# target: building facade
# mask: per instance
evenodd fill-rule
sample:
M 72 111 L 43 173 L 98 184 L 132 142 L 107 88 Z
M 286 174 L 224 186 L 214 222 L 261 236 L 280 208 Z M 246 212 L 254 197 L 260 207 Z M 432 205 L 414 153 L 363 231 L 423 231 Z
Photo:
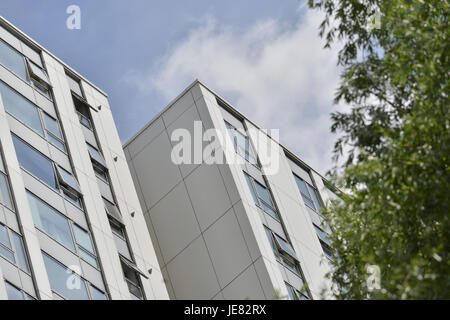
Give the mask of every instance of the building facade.
M 0 22 L 0 286 L 0 299 L 167 299 L 168 295 L 124 154 L 113 119 L 106 94 L 1 17 Z
M 324 178 L 215 93 L 200 82 L 195 81 L 123 147 L 170 297 L 174 299 L 318 299 L 329 296 L 330 284 L 325 275 L 330 269 L 331 250 L 327 236 L 330 231 L 319 212 L 321 207 L 335 195 Z

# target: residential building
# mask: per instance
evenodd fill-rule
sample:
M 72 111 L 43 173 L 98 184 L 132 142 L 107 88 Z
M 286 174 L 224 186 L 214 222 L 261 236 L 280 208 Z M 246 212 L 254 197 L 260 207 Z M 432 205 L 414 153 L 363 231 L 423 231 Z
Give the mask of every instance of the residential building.
M 106 94 L 93 84 L 4 19 L 0 17 L 0 299 L 90 299 L 94 300 L 115 299 L 168 299 L 167 292 L 118 135 Z
M 331 250 L 327 236 L 331 232 L 319 211 L 333 193 L 326 179 L 260 128 L 217 94 L 196 80 L 130 140 L 123 147 L 167 287 L 171 299 L 319 299 L 330 296 L 330 283 L 326 276 L 330 269 Z M 214 140 L 218 141 L 214 148 L 209 148 Z M 220 154 L 224 155 L 225 161 L 218 161 Z M 212 139 L 213 133 L 223 138 Z

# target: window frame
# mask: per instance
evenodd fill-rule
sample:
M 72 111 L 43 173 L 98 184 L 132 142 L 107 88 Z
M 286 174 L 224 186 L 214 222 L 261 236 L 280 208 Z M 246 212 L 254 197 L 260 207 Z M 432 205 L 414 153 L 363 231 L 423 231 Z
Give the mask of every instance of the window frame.
M 224 119 L 226 129 L 231 140 L 236 154 L 243 158 L 247 162 L 252 165 L 260 169 L 260 165 L 259 163 L 257 154 L 254 149 L 249 137 L 245 131 L 245 134 L 238 129 L 234 126 Z M 237 135 L 241 136 L 245 140 L 245 144 L 244 148 L 239 144 Z
M 6 234 L 8 238 L 9 244 L 9 248 L 5 243 L 0 242 L 0 247 L 5 250 L 13 256 L 14 261 L 6 257 L 1 253 L 0 254 L 2 257 L 18 268 L 22 271 L 31 276 L 31 270 L 29 258 L 26 250 L 24 240 L 22 235 L 16 232 L 7 226 L 7 225 L 0 222 L 0 228 L 6 229 Z M 24 261 L 23 261 L 25 265 L 22 265 L 21 259 L 20 259 L 17 247 L 18 243 L 16 243 L 16 239 L 20 241 L 21 249 L 21 253 L 23 257 Z
M 248 185 L 250 189 L 250 192 L 252 195 L 253 200 L 257 199 L 258 203 L 255 202 L 255 205 L 273 218 L 279 222 L 281 221 L 280 215 L 277 207 L 274 200 L 270 189 L 263 185 L 251 176 L 246 172 L 244 170 L 244 174 Z M 267 191 L 269 196 L 272 203 L 273 204 L 267 204 L 265 200 L 261 198 L 261 197 L 257 191 L 257 189 L 255 185 L 257 183 L 261 186 Z M 268 210 L 264 207 L 265 204 L 268 208 L 273 210 L 274 215 Z

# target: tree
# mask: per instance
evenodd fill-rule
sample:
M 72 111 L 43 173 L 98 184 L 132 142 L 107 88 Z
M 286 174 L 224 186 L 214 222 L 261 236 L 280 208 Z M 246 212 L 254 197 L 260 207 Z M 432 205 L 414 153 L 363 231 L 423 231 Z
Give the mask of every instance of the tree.
M 332 114 L 333 124 L 331 130 L 339 134 L 334 150 L 335 167 L 330 173 L 334 175 L 334 182 L 347 192 L 342 201 L 327 207 L 324 214 L 333 231 L 331 239 L 335 253 L 332 272 L 328 275 L 334 282 L 336 299 L 450 299 L 450 277 L 449 242 L 450 238 L 449 207 L 450 173 L 449 165 L 450 149 L 449 95 L 450 5 L 448 0 L 384 0 L 309 0 L 310 8 L 324 11 L 325 17 L 319 28 L 321 37 L 325 38 L 327 47 L 340 46 L 338 63 L 342 68 L 341 80 L 335 96 L 335 103 L 343 102 L 350 106 L 350 111 Z M 380 271 L 380 289 L 371 287 L 367 267 L 376 265 Z

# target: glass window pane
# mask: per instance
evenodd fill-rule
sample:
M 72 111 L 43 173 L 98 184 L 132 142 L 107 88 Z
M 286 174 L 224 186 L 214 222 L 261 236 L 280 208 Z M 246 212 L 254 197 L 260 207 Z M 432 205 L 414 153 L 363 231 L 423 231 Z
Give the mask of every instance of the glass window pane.
M 3 104 L 6 111 L 30 127 L 38 133 L 43 136 L 43 130 L 39 115 L 38 108 L 33 104 L 5 84 L 0 81 L 0 92 Z
M 252 185 L 251 178 L 246 174 L 244 174 L 247 181 L 248 186 L 250 190 L 250 192 L 252 195 L 253 199 L 255 203 L 255 204 L 259 204 L 259 202 L 255 193 L 254 189 Z
M 302 193 L 302 197 L 303 199 L 305 204 L 315 211 L 316 211 L 315 205 L 314 204 L 312 200 L 303 194 Z
M 69 85 L 70 89 L 81 97 L 83 97 L 82 91 L 80 85 L 81 84 L 70 76 L 67 76 L 67 78 Z
M 112 191 L 110 185 L 103 180 L 101 178 L 97 177 L 97 183 L 99 187 L 102 197 L 113 203 L 115 202 L 114 199 Z
M 112 233 L 113 237 L 116 244 L 117 249 L 120 254 L 124 257 L 131 261 L 132 261 L 131 253 L 129 249 L 127 241 L 119 236 L 114 232 Z
M 60 127 L 57 120 L 51 117 L 45 113 L 43 113 L 44 122 L 47 130 L 48 130 L 53 134 L 60 139 L 63 139 L 62 136 L 60 129 Z
M 317 194 L 317 190 L 311 186 L 309 184 L 308 187 L 312 198 L 314 202 L 315 206 L 318 211 L 322 208 L 322 206 L 320 202 Z
M 105 161 L 103 157 L 98 150 L 93 147 L 89 144 L 87 144 L 88 148 L 91 158 L 99 163 L 105 167 L 106 167 L 106 165 Z
M 32 79 L 32 81 L 34 85 L 35 89 L 36 89 L 47 98 L 50 100 L 52 100 L 52 98 L 49 88 L 41 84 L 38 80 Z
M 92 300 L 107 300 L 107 296 L 101 291 L 91 285 L 90 286 L 90 290 L 92 298 Z
M 261 205 L 262 209 L 273 217 L 278 220 L 279 219 L 278 215 L 273 208 L 269 206 L 263 202 L 261 200 Z
M 268 238 L 268 239 L 276 258 L 278 255 L 278 251 L 276 247 L 273 239 L 272 232 L 266 227 L 264 227 L 266 234 Z
M 80 247 L 79 246 L 79 251 L 80 257 L 93 266 L 97 268 L 98 268 L 98 266 L 96 258 L 94 257 L 86 251 Z
M 52 290 L 56 291 L 59 294 L 68 299 L 73 300 L 89 300 L 89 299 L 85 283 L 80 277 L 48 256 L 47 254 L 43 253 L 44 262 Z
M 58 173 L 62 183 L 76 191 L 80 193 L 81 193 L 81 191 L 78 182 L 73 175 L 65 170 L 58 166 L 57 167 Z
M 290 244 L 288 243 L 283 239 L 277 235 L 275 233 L 275 238 L 278 244 L 281 249 L 292 257 L 296 259 L 296 255 L 292 248 Z
M 6 173 L 3 162 L 2 155 L 1 157 L 1 152 L 0 153 L 0 171 L 4 172 L 5 173 Z M 0 150 L 1 151 L 1 149 Z
M 297 300 L 293 289 L 290 285 L 286 283 L 286 287 L 289 295 L 289 298 L 292 300 Z
M 59 149 L 64 152 L 66 152 L 65 146 L 63 142 L 52 135 L 51 133 L 47 132 L 48 133 L 47 138 L 48 136 L 48 141 Z
M 33 220 L 36 226 L 48 234 L 56 240 L 73 251 L 75 250 L 74 245 L 70 229 L 69 222 L 65 217 L 32 194 L 28 192 L 27 193 Z
M 0 63 L 7 68 L 23 79 L 23 80 L 27 81 L 27 74 L 26 70 L 25 63 L 23 56 L 7 44 L 0 40 Z
M 41 80 L 48 84 L 49 84 L 49 80 L 47 74 L 39 67 L 33 63 L 34 62 L 29 61 L 29 66 L 31 70 L 32 73 Z
M 0 225 L 0 243 L 1 243 L 7 247 L 11 249 L 11 245 L 10 241 L 7 227 L 1 224 Z
M 91 238 L 89 233 L 76 225 L 74 225 L 74 230 L 75 236 L 77 243 L 92 253 L 94 253 L 95 252 L 93 247 Z
M 24 297 L 22 292 L 14 286 L 13 286 L 7 282 L 5 282 L 6 290 L 8 298 L 8 300 L 24 300 Z
M 52 162 L 47 158 L 37 151 L 32 148 L 27 144 L 20 139 L 13 135 L 13 140 L 18 160 L 20 164 L 23 168 L 27 170 L 54 189 L 58 189 L 56 182 L 55 174 Z
M 17 234 L 14 232 L 12 232 L 15 250 L 16 254 L 18 258 L 18 263 L 20 268 L 28 272 L 29 272 L 28 264 L 26 259 L 24 250 L 22 237 Z
M 0 203 L 4 205 L 10 209 L 13 210 L 11 195 L 8 182 L 7 177 L 1 173 L 0 174 Z
M 12 262 L 13 263 L 15 263 L 15 258 L 13 252 L 10 251 L 2 246 L 0 246 L 0 255 L 4 257 L 8 260 Z
M 269 192 L 266 188 L 259 183 L 255 181 L 255 186 L 258 194 L 260 198 L 266 202 L 268 204 L 273 205 Z
M 120 212 L 117 207 L 117 206 L 103 198 L 104 201 L 107 214 L 108 214 L 120 222 L 123 222 L 122 219 Z
M 296 182 L 301 193 L 307 195 L 309 198 L 309 193 L 307 187 L 306 188 L 306 183 L 301 179 L 294 175 Z

